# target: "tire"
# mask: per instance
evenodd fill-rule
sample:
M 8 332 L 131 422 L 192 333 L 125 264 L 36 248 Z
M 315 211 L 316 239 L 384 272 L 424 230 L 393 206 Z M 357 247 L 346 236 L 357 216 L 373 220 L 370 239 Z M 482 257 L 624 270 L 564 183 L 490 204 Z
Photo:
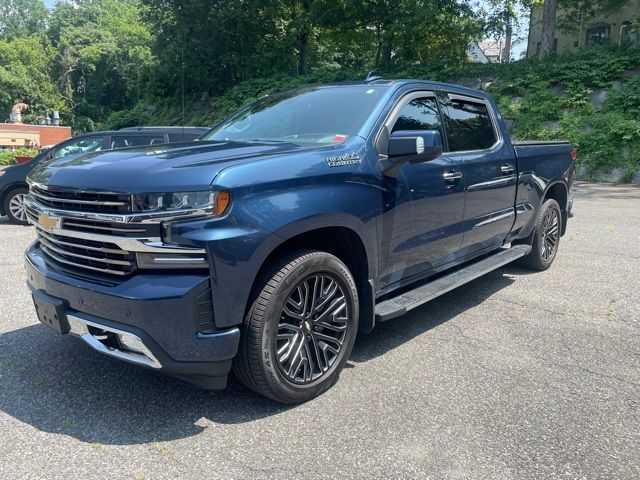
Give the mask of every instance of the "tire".
M 243 325 L 239 351 L 233 363 L 233 371 L 243 384 L 252 390 L 281 403 L 298 403 L 307 401 L 323 393 L 335 384 L 350 355 L 357 332 L 359 307 L 356 284 L 347 267 L 336 257 L 326 252 L 307 250 L 297 252 L 275 263 L 261 279 Z
M 24 196 L 28 193 L 28 189 L 24 187 L 19 187 L 11 190 L 6 196 L 3 203 L 3 210 L 9 219 L 11 223 L 26 225 L 28 225 L 28 222 L 23 200 Z
M 556 256 L 560 242 L 562 227 L 562 217 L 560 208 L 557 202 L 552 199 L 547 199 L 543 204 L 536 218 L 536 222 L 533 233 L 532 244 L 532 249 L 530 253 L 518 261 L 523 266 L 534 270 L 541 271 L 547 270 L 553 262 Z

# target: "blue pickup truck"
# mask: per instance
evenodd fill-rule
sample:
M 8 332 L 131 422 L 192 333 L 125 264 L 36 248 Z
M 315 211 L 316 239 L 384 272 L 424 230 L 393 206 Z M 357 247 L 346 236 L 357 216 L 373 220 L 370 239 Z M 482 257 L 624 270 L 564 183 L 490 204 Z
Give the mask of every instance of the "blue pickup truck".
M 514 260 L 536 270 L 548 269 L 555 257 L 568 220 L 575 151 L 567 142 L 512 142 L 493 101 L 486 93 L 449 84 L 421 81 L 372 79 L 365 82 L 309 87 L 261 98 L 214 126 L 200 141 L 94 153 L 41 165 L 29 175 L 30 192 L 25 201 L 29 221 L 37 227 L 37 239 L 26 252 L 27 280 L 40 321 L 60 333 L 76 335 L 98 351 L 204 388 L 224 388 L 231 370 L 247 387 L 279 402 L 292 403 L 310 400 L 335 384 L 351 352 L 355 336 Z

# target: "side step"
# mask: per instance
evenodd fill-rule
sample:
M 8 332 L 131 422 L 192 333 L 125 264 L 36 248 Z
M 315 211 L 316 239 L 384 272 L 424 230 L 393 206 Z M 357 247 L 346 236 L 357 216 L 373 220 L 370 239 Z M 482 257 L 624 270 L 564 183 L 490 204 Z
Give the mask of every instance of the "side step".
M 498 268 L 528 254 L 532 250 L 530 245 L 515 245 L 510 248 L 501 250 L 494 254 L 484 259 L 460 269 L 398 296 L 384 301 L 375 306 L 376 321 L 386 321 L 402 315 L 411 310 L 435 298 Z

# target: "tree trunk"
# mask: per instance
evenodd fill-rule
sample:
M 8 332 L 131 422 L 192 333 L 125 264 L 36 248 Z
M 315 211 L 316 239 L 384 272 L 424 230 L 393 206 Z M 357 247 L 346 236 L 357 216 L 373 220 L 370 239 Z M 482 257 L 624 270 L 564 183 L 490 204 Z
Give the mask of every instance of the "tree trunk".
M 298 75 L 305 75 L 309 73 L 310 59 L 310 44 L 309 44 L 313 26 L 311 15 L 311 0 L 304 0 L 299 3 L 302 11 L 298 36 Z
M 391 65 L 393 46 L 393 37 L 391 33 L 387 33 L 387 35 L 383 42 L 381 52 L 381 62 L 382 66 L 386 69 L 390 69 Z
M 556 32 L 556 20 L 557 0 L 544 0 L 542 12 L 542 35 L 540 49 L 538 53 L 538 58 L 543 59 L 552 53 L 553 49 Z
M 511 61 L 511 57 L 512 35 L 513 31 L 512 21 L 511 17 L 508 17 L 506 22 L 505 31 L 505 42 L 503 50 L 503 59 L 502 61 L 507 63 Z
M 376 25 L 376 36 L 377 48 L 375 58 L 375 67 L 380 67 L 381 65 L 382 43 L 381 28 L 383 28 L 379 25 Z
M 305 75 L 309 73 L 309 58 L 310 54 L 309 37 L 309 32 L 306 30 L 299 35 L 299 48 L 298 71 L 298 75 Z

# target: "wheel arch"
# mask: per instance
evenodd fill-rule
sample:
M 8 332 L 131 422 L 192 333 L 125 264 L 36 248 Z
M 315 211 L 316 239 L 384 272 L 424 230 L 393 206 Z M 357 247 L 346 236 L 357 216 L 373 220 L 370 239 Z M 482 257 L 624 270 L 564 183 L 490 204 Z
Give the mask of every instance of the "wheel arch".
M 567 185 L 563 181 L 558 181 L 551 184 L 546 189 L 541 205 L 548 199 L 552 199 L 556 201 L 560 207 L 562 224 L 561 227 L 561 237 L 565 234 L 567 226 L 568 214 L 567 207 L 569 198 Z
M 308 249 L 323 251 L 334 255 L 344 263 L 354 277 L 358 290 L 360 308 L 359 331 L 369 331 L 373 328 L 374 316 L 374 291 L 372 279 L 376 273 L 371 271 L 371 259 L 361 235 L 352 228 L 342 225 L 336 225 L 316 228 L 299 232 L 290 236 L 273 248 L 263 261 L 254 279 L 251 294 L 252 299 L 263 280 L 266 273 L 274 262 L 293 251 Z
M 4 187 L 0 193 L 0 205 L 3 205 L 5 200 L 11 191 L 15 190 L 17 188 L 24 188 L 28 189 L 28 184 L 25 182 L 16 181 L 18 182 L 13 182 Z
M 561 210 L 566 210 L 568 201 L 568 191 L 567 187 L 564 182 L 558 181 L 549 185 L 546 190 L 543 198 L 543 202 L 550 198 L 556 200 L 560 206 Z

